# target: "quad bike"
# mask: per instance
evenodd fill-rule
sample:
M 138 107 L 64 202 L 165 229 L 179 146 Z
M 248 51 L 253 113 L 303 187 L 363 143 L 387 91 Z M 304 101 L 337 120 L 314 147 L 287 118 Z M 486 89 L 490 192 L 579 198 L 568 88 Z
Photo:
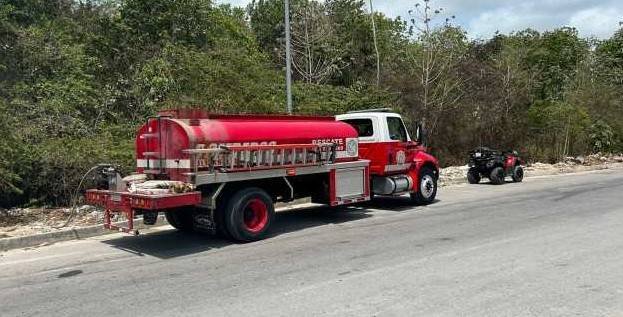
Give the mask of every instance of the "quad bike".
M 491 149 L 484 147 L 479 147 L 469 153 L 469 158 L 467 178 L 470 184 L 476 184 L 480 182 L 483 177 L 489 178 L 492 184 L 498 185 L 505 183 L 505 177 L 510 176 L 514 182 L 522 182 L 524 175 L 524 171 L 522 166 L 524 162 L 516 151 L 510 151 L 504 152 Z

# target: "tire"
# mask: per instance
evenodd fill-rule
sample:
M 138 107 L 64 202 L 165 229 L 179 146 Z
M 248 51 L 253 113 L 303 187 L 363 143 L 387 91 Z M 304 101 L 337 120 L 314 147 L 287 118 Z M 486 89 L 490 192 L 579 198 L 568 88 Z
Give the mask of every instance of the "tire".
M 505 181 L 505 172 L 503 168 L 501 167 L 496 167 L 491 171 L 489 179 L 490 179 L 492 184 L 499 185 L 503 184 Z
M 468 171 L 467 175 L 467 179 L 470 185 L 471 184 L 477 184 L 481 181 L 481 177 L 479 172 L 474 168 L 470 168 Z
M 274 219 L 275 215 L 273 202 L 271 198 L 264 190 L 257 188 L 247 188 L 239 191 L 231 197 L 226 207 L 224 216 L 227 229 L 233 240 L 241 242 L 248 242 L 260 240 L 265 238 Z
M 524 171 L 522 167 L 518 165 L 513 168 L 512 177 L 513 181 L 516 182 L 522 182 L 524 177 Z
M 233 238 L 229 232 L 227 227 L 226 214 L 227 205 L 229 201 L 225 201 L 217 202 L 217 207 L 214 213 L 216 231 L 216 235 L 221 238 L 232 240 Z
M 410 194 L 411 200 L 415 203 L 419 205 L 427 205 L 432 203 L 435 201 L 437 190 L 437 178 L 434 172 L 431 168 L 425 167 L 420 172 L 418 183 L 418 191 Z
M 178 230 L 184 232 L 193 232 L 193 219 L 191 210 L 181 209 L 169 211 L 165 211 L 165 217 L 169 224 Z

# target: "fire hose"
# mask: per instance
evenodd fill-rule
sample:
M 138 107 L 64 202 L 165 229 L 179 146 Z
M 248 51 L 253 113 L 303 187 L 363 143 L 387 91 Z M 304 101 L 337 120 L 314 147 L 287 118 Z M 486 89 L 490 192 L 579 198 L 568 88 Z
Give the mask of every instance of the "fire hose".
M 108 164 L 104 163 L 102 164 L 98 164 L 90 168 L 82 177 L 71 198 L 71 203 L 70 212 L 71 212 L 69 216 L 63 225 L 59 226 L 53 226 L 54 229 L 59 229 L 64 228 L 71 223 L 74 219 L 78 212 L 77 207 L 77 202 L 78 204 L 80 190 L 84 182 L 89 175 L 97 170 L 101 174 L 108 176 L 112 174 L 119 173 L 120 168 L 119 165 L 113 164 Z

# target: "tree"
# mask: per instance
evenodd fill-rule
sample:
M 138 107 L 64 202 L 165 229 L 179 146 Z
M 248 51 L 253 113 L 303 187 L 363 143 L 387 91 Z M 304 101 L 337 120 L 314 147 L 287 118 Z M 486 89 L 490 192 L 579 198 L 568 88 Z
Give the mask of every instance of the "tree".
M 534 83 L 535 94 L 538 99 L 563 100 L 566 89 L 573 81 L 577 73 L 578 67 L 585 58 L 589 51 L 588 45 L 587 41 L 579 38 L 577 30 L 573 28 L 565 27 L 550 32 L 546 32 L 537 38 L 537 45 L 533 47 L 526 59 L 527 67 L 530 67 L 537 77 Z
M 425 0 L 415 5 L 415 9 L 409 12 L 412 16 L 410 32 L 416 35 L 416 41 L 408 47 L 407 53 L 411 63 L 409 72 L 419 80 L 413 83 L 420 86 L 419 105 L 408 110 L 419 114 L 422 122 L 433 136 L 440 117 L 450 108 L 457 106 L 459 101 L 463 94 L 463 87 L 464 81 L 457 73 L 457 67 L 467 48 L 465 32 L 459 28 L 448 24 L 453 17 L 446 18 L 442 25 L 436 25 L 434 19 L 442 13 L 443 9 L 433 9 L 430 5 L 430 0 Z
M 334 33 L 333 28 L 326 14 L 323 4 L 312 1 L 308 1 L 296 7 L 292 19 L 292 29 L 293 65 L 296 72 L 305 82 L 318 84 L 327 82 L 332 76 L 337 74 L 346 66 L 341 59 L 342 52 L 339 48 L 332 45 Z

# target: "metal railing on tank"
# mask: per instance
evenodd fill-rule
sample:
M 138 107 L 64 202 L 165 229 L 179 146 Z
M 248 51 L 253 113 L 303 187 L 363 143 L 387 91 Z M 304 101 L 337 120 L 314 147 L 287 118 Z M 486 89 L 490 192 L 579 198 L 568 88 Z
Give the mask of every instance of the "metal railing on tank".
M 249 171 L 267 169 L 302 167 L 305 166 L 316 166 L 334 163 L 336 156 L 336 143 L 324 143 L 322 144 L 303 144 L 269 145 L 227 146 L 220 146 L 216 148 L 196 149 L 191 149 L 183 150 L 183 153 L 189 154 L 192 168 L 195 175 L 201 171 L 229 173 L 230 172 Z

